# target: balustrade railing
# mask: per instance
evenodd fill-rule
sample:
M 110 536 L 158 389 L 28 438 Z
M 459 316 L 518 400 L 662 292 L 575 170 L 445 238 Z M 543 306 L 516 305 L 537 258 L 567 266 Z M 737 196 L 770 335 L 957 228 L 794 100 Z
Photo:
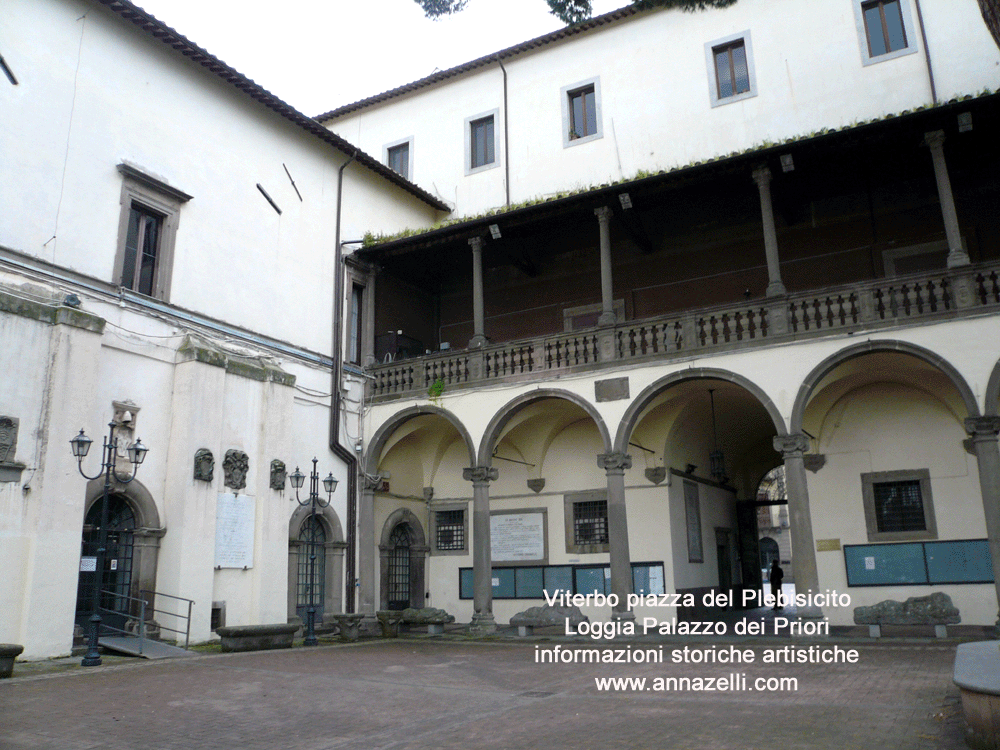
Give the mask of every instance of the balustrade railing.
M 432 386 L 439 381 L 443 389 L 492 381 L 543 378 L 557 371 L 586 369 L 630 360 L 665 359 L 730 348 L 741 348 L 764 342 L 777 342 L 850 330 L 883 328 L 918 319 L 953 316 L 1000 304 L 1000 267 L 992 265 L 923 273 L 802 292 L 751 303 L 706 308 L 604 328 L 565 333 L 483 347 L 479 349 L 442 352 L 372 367 L 374 397 L 390 397 L 396 394 L 433 395 Z

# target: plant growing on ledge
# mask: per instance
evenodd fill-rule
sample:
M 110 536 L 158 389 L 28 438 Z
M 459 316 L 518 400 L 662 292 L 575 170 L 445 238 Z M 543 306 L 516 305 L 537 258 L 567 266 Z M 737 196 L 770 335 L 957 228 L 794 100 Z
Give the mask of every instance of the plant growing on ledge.
M 440 401 L 445 389 L 445 384 L 442 378 L 438 378 L 432 382 L 428 389 L 428 398 L 436 405 L 440 406 Z

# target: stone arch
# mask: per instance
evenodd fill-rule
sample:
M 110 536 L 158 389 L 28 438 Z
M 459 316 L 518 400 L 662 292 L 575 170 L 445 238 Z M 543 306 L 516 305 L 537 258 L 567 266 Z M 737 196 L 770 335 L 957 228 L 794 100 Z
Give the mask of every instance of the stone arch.
M 985 394 L 984 415 L 989 416 L 998 416 L 998 402 L 1000 402 L 1000 361 L 998 361 L 993 370 L 990 376 Z
M 491 466 L 493 446 L 507 422 L 522 409 L 532 403 L 547 399 L 559 399 L 571 402 L 582 408 L 593 420 L 599 432 L 605 453 L 610 452 L 611 446 L 610 435 L 603 418 L 592 404 L 577 394 L 560 389 L 538 389 L 518 396 L 503 406 L 493 418 L 485 430 L 478 454 L 478 466 Z
M 409 557 L 409 584 L 410 606 L 423 608 L 426 595 L 426 563 L 429 553 L 429 549 L 423 527 L 416 515 L 407 508 L 400 508 L 389 515 L 384 524 L 379 544 L 380 562 L 380 610 L 388 609 L 390 557 L 393 550 L 391 539 L 393 531 L 402 524 L 407 524 L 412 534 Z
M 741 375 L 725 370 L 710 368 L 693 368 L 673 373 L 657 380 L 641 392 L 628 408 L 622 418 L 616 435 L 614 451 L 627 453 L 629 439 L 643 410 L 656 396 L 672 386 L 687 381 L 699 379 L 714 379 L 726 381 L 740 386 L 749 392 L 764 408 L 772 421 L 779 436 L 787 434 L 784 419 L 771 399 L 758 385 Z
M 329 615 L 343 612 L 343 596 L 344 588 L 342 584 L 346 544 L 341 523 L 335 510 L 331 507 L 321 508 L 317 507 L 316 517 L 324 531 L 325 539 L 322 553 L 316 557 L 322 560 L 323 574 L 322 607 L 316 622 L 326 622 Z M 311 516 L 311 507 L 299 505 L 289 519 L 288 586 L 288 618 L 295 617 L 302 603 L 298 601 L 298 591 L 301 555 L 308 555 L 308 544 L 302 542 L 300 536 L 303 526 Z
M 970 417 L 980 416 L 976 397 L 963 377 L 954 366 L 938 354 L 917 345 L 895 340 L 884 341 L 868 341 L 849 346 L 831 355 L 818 364 L 804 380 L 800 387 L 793 406 L 790 422 L 790 432 L 794 434 L 799 433 L 803 426 L 806 408 L 815 389 L 822 379 L 841 364 L 855 358 L 877 352 L 891 353 L 896 352 L 912 356 L 935 367 L 948 377 L 955 387 L 963 401 Z
M 394 415 L 373 434 L 363 466 L 365 472 L 370 475 L 377 472 L 378 464 L 383 448 L 396 429 L 414 417 L 425 415 L 436 415 L 441 417 L 451 424 L 458 432 L 466 446 L 469 454 L 469 466 L 474 465 L 475 457 L 475 448 L 474 443 L 466 427 L 453 413 L 440 407 L 429 405 L 421 405 L 407 408 Z
M 109 493 L 123 497 L 135 515 L 135 528 L 132 534 L 132 573 L 127 595 L 135 599 L 144 598 L 147 602 L 147 620 L 153 620 L 153 611 L 156 606 L 154 598 L 151 594 L 142 595 L 143 591 L 154 592 L 156 588 L 156 580 L 160 542 L 167 530 L 162 524 L 155 500 L 147 488 L 137 480 L 125 483 L 113 478 Z M 101 476 L 88 482 L 85 489 L 85 499 L 81 529 L 90 510 L 103 499 L 105 479 Z

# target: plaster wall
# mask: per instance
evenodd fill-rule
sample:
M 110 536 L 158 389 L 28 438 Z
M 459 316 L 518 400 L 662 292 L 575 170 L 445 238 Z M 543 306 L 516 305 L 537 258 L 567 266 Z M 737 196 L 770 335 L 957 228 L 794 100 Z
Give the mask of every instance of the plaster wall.
M 727 8 L 690 13 L 673 10 L 654 11 L 547 45 L 506 61 L 508 88 L 510 198 L 513 203 L 694 162 L 830 128 L 836 128 L 926 105 L 931 101 L 927 66 L 913 2 L 904 3 L 911 22 L 908 54 L 865 65 L 852 0 L 826 0 L 805 6 L 791 1 L 743 0 Z M 505 202 L 503 154 L 497 149 L 498 168 L 466 176 L 463 119 L 502 105 L 502 75 L 496 63 L 346 115 L 326 125 L 372 154 L 381 155 L 383 144 L 412 136 L 414 181 L 455 204 L 457 215 L 473 215 Z M 994 87 L 1000 56 L 975 4 L 925 0 L 922 4 L 939 101 Z M 710 96 L 715 74 L 706 61 L 705 44 L 749 30 L 757 95 L 713 107 Z M 599 78 L 602 138 L 564 146 L 562 88 Z M 497 119 L 497 144 L 502 144 L 502 108 Z

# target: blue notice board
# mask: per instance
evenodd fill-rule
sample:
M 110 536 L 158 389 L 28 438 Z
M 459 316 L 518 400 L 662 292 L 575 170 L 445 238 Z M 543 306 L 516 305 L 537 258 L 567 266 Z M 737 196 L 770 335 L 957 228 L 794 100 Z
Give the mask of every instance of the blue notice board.
M 992 583 L 993 579 L 991 559 L 987 539 L 860 545 L 845 545 L 843 549 L 849 586 L 870 586 L 975 583 Z
M 993 583 L 991 559 L 987 539 L 975 540 L 940 542 L 928 542 L 924 544 L 930 583 Z

